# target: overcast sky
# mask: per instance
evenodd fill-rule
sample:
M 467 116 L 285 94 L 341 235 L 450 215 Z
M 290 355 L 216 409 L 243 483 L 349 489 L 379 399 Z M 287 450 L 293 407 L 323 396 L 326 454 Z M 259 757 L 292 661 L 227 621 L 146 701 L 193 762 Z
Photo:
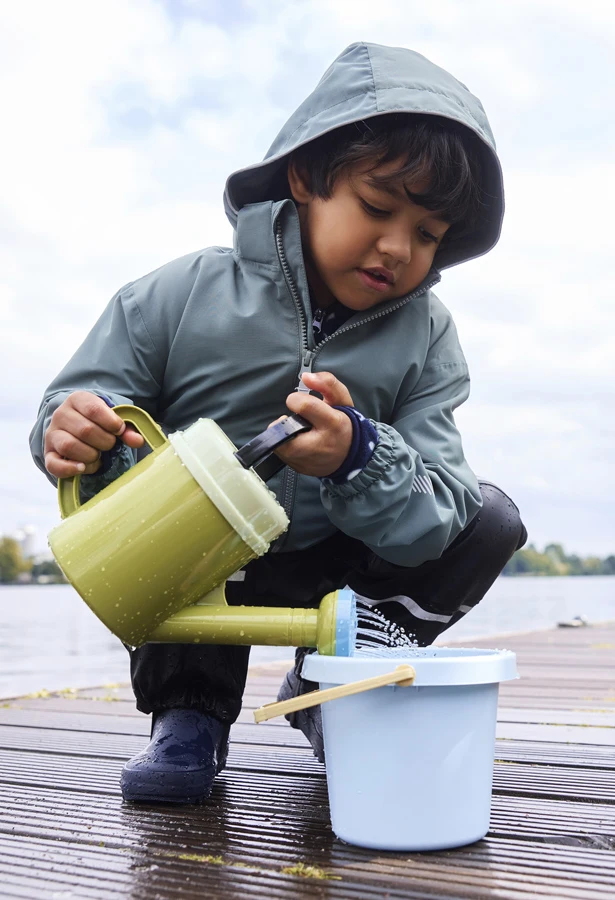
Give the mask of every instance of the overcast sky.
M 341 49 L 358 39 L 405 46 L 421 52 L 462 80 L 483 102 L 494 130 L 505 173 L 507 208 L 502 240 L 490 255 L 445 273 L 437 293 L 453 312 L 473 378 L 472 396 L 456 415 L 474 471 L 503 487 L 517 501 L 534 543 L 562 542 L 569 552 L 615 554 L 614 402 L 615 340 L 613 291 L 613 212 L 615 208 L 615 5 L 602 0 L 514 0 L 441 0 L 432 4 L 401 0 L 108 0 L 104 3 L 22 0 L 0 4 L 1 189 L 0 194 L 0 535 L 31 523 L 39 529 L 39 546 L 57 518 L 55 492 L 31 461 L 27 440 L 43 392 L 120 286 L 180 255 L 211 244 L 229 244 L 233 237 L 220 202 L 227 173 L 261 158 L 281 125 Z

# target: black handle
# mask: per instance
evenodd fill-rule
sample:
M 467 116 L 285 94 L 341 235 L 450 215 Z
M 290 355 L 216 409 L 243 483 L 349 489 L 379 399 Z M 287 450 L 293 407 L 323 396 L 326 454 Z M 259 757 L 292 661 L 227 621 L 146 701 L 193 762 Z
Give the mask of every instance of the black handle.
M 273 455 L 273 451 L 299 434 L 310 430 L 313 426 L 307 420 L 298 415 L 289 415 L 287 418 L 262 432 L 235 452 L 235 456 L 244 468 L 248 469 L 253 467 L 259 476 L 266 481 L 283 468 L 285 464 L 282 460 Z

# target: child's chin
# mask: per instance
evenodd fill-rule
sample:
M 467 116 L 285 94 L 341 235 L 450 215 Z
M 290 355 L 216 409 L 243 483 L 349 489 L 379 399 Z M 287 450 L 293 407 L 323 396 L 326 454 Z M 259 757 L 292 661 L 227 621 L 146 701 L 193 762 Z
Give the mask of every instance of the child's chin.
M 338 297 L 339 302 L 348 308 L 358 312 L 366 311 L 383 303 L 391 298 L 387 296 L 361 297 L 356 295 L 345 297 Z

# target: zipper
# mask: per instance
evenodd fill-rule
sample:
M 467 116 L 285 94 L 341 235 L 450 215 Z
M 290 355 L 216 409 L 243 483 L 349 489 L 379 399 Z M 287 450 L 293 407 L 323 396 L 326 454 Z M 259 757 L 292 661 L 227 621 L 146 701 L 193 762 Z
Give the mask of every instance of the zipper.
M 316 356 L 320 353 L 323 347 L 337 336 L 375 320 L 395 311 L 433 287 L 440 282 L 440 278 L 436 276 L 433 280 L 401 298 L 397 303 L 389 307 L 385 310 L 381 310 L 370 315 L 356 322 L 342 326 L 318 344 L 315 352 L 313 353 L 310 365 L 312 365 Z
M 285 279 L 288 288 L 299 316 L 301 329 L 301 350 L 302 356 L 309 351 L 308 341 L 307 322 L 306 317 L 297 288 L 294 282 L 291 270 L 285 255 L 282 238 L 282 227 L 279 217 L 275 225 L 275 236 L 276 246 L 280 263 Z
M 315 350 L 310 350 L 309 345 L 307 320 L 296 285 L 283 248 L 281 221 L 278 217 L 275 224 L 275 239 L 278 256 L 285 280 L 299 316 L 301 336 L 301 363 L 297 391 L 310 391 L 302 381 L 303 372 L 311 372 L 315 359 L 325 345 L 341 334 L 385 316 L 405 305 L 437 284 L 441 278 L 437 277 L 421 286 L 385 310 L 378 311 L 357 322 L 343 326 L 321 341 Z M 287 532 L 275 541 L 271 549 L 275 552 L 279 552 L 287 541 L 292 522 L 291 515 L 295 494 L 298 473 L 286 466 L 283 471 L 282 494 L 282 505 L 291 523 Z M 325 311 L 319 311 L 322 313 L 320 323 Z
M 283 246 L 281 221 L 278 217 L 275 224 L 275 240 L 279 260 L 288 289 L 299 317 L 300 327 L 300 366 L 298 390 L 302 389 L 303 384 L 301 377 L 304 372 L 311 372 L 315 354 L 309 347 L 307 319 L 302 305 L 300 296 L 294 281 L 291 268 L 288 263 Z M 281 491 L 282 504 L 290 523 L 288 531 L 275 541 L 272 547 L 272 552 L 279 552 L 287 541 L 292 522 L 291 514 L 296 490 L 297 473 L 286 465 L 283 471 Z M 307 386 L 303 386 L 303 390 L 308 390 Z

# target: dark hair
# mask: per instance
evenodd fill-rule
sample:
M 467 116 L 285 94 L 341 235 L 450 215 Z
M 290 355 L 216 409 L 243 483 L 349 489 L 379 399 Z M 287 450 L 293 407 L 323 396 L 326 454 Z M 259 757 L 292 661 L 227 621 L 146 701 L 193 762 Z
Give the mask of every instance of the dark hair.
M 307 174 L 310 192 L 323 199 L 330 198 L 338 177 L 348 167 L 368 163 L 370 171 L 395 160 L 401 160 L 400 168 L 390 175 L 373 175 L 373 181 L 376 185 L 423 180 L 428 184 L 427 190 L 419 194 L 410 194 L 411 199 L 427 209 L 438 210 L 451 225 L 443 242 L 449 243 L 476 230 L 485 203 L 479 141 L 470 130 L 449 120 L 431 115 L 411 114 L 387 114 L 354 123 L 323 135 L 294 151 L 289 159 Z

